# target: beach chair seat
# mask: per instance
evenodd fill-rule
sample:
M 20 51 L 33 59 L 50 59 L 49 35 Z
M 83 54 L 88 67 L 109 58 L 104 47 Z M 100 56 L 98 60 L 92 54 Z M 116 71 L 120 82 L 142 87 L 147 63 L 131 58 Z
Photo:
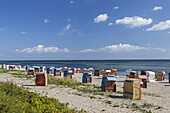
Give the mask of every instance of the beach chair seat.
M 108 92 L 116 92 L 116 83 L 117 77 L 113 76 L 105 76 L 107 77 L 103 77 L 102 80 L 101 91 Z
M 92 74 L 90 73 L 84 73 L 82 79 L 82 83 L 91 83 L 92 81 L 92 76 L 91 78 Z
M 94 74 L 94 76 L 99 76 L 99 70 L 97 69 L 95 69 Z
M 35 86 L 47 86 L 47 77 L 46 73 L 36 73 L 36 75 Z
M 123 97 L 126 98 L 137 99 L 141 98 L 141 90 L 140 86 L 141 80 L 140 79 L 130 78 L 128 80 L 127 78 L 124 82 L 124 86 L 123 91 L 124 89 L 123 93 Z
M 61 76 L 61 68 L 55 68 L 54 72 L 54 76 Z

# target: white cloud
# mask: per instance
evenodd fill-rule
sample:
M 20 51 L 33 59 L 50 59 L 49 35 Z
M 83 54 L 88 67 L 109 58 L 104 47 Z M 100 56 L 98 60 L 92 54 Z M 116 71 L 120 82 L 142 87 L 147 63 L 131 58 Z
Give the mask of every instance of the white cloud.
M 72 29 L 70 33 L 74 33 L 80 36 L 83 36 L 84 34 L 84 33 L 76 29 Z
M 165 20 L 167 21 L 161 22 L 159 23 L 152 26 L 152 27 L 147 29 L 146 31 L 156 31 L 165 30 L 170 28 L 170 20 Z
M 96 50 L 94 49 L 87 49 L 79 51 L 83 53 L 84 52 L 96 52 Z
M 160 48 L 153 48 L 153 50 L 157 50 L 161 52 L 166 52 L 166 49 Z
M 119 6 L 114 6 L 113 10 L 114 8 L 114 10 L 119 9 Z
M 70 1 L 70 4 L 73 4 L 74 2 L 75 1 Z
M 101 14 L 95 18 L 94 19 L 94 23 L 97 23 L 106 21 L 108 19 L 108 15 L 106 14 Z
M 0 28 L 0 32 L 1 31 L 5 30 L 5 28 Z
M 106 46 L 102 48 L 94 49 L 87 49 L 79 51 L 79 52 L 83 53 L 90 52 L 108 52 L 112 53 L 127 52 L 131 52 L 143 50 L 147 51 L 150 50 L 156 50 L 162 52 L 166 52 L 166 49 L 161 48 L 157 48 L 145 47 L 133 45 L 127 44 L 117 44 L 119 45 L 114 45 Z
M 133 17 L 125 17 L 122 19 L 118 19 L 116 20 L 116 24 L 123 24 L 127 26 L 125 27 L 133 28 L 137 27 L 144 26 L 148 25 L 152 23 L 152 19 L 151 18 L 147 19 L 141 17 L 135 16 Z
M 67 31 L 71 29 L 71 24 L 69 24 L 65 26 L 62 32 L 58 33 L 58 35 L 64 35 Z
M 170 32 L 168 32 L 169 33 L 170 35 Z
M 19 33 L 23 34 L 21 35 L 24 35 L 28 33 L 24 31 Z
M 112 26 L 114 24 L 110 22 L 108 25 L 108 26 Z
M 120 45 L 115 45 L 107 46 L 101 49 L 102 50 L 110 52 L 129 52 L 141 50 L 145 50 L 147 48 L 138 46 L 127 44 L 118 44 Z
M 68 24 L 65 28 L 65 30 L 69 30 L 71 28 L 71 24 Z
M 52 46 L 46 47 L 43 46 L 45 45 L 37 45 L 39 46 L 35 46 L 32 48 L 29 47 L 21 50 L 17 49 L 15 50 L 16 52 L 25 53 L 34 53 L 32 52 L 39 53 L 55 53 L 62 52 L 69 53 L 69 50 L 67 48 L 61 49 L 57 47 Z
M 162 10 L 164 8 L 161 6 L 155 6 L 153 9 L 153 11 Z
M 127 44 L 120 44 L 118 45 L 114 45 L 106 46 L 102 48 L 94 49 L 87 49 L 79 51 L 81 52 L 102 52 L 100 51 L 108 52 L 112 52 L 110 53 L 115 52 L 129 52 L 143 50 L 147 50 L 145 49 L 147 48 L 138 46 Z
M 72 20 L 69 18 L 66 20 L 69 22 Z
M 50 20 L 46 19 L 45 18 L 44 23 L 48 23 L 49 21 Z

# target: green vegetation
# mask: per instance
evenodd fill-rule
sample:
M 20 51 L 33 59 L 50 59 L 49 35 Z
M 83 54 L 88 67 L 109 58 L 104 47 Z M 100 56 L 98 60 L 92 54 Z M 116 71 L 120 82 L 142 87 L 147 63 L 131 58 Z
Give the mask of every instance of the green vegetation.
M 120 106 L 116 104 L 112 107 L 118 107 Z
M 6 73 L 10 72 L 14 73 L 15 72 L 20 73 L 24 73 L 28 71 L 24 70 L 9 70 L 0 68 L 0 73 Z
M 93 96 L 90 96 L 91 99 L 95 99 L 97 97 Z
M 76 93 L 72 93 L 79 96 L 83 96 L 83 94 L 75 92 Z
M 11 70 L 2 69 L 1 67 L 0 72 L 1 73 L 7 73 Z
M 123 92 L 119 91 L 115 92 L 118 94 L 123 94 Z
M 144 95 L 156 97 L 162 97 L 160 95 L 148 93 L 144 92 L 145 93 L 141 93 Z
M 77 91 L 85 93 L 91 93 L 95 95 L 99 95 L 103 96 L 105 92 L 103 92 L 100 90 L 89 87 L 80 87 L 76 89 L 78 90 Z
M 48 82 L 49 84 L 62 85 L 66 87 L 74 88 L 74 89 L 80 86 L 90 86 L 90 84 L 87 84 L 81 83 L 71 79 L 61 78 L 57 78 L 50 76 L 48 76 Z
M 28 74 L 26 72 L 28 71 L 22 70 L 12 70 L 0 69 L 0 73 L 5 73 L 9 74 L 14 75 L 19 78 L 26 78 L 26 76 L 22 76 Z
M 144 113 L 153 113 L 149 110 L 148 112 L 148 109 L 154 109 L 159 110 L 157 109 L 162 109 L 163 107 L 158 106 L 148 103 L 143 103 L 142 105 L 138 105 L 135 103 L 130 104 L 132 105 L 127 105 L 126 109 L 127 108 L 132 108 L 133 112 L 134 111 L 138 110 Z
M 74 113 L 78 112 L 82 113 L 86 111 L 80 110 L 82 111 L 78 111 L 74 109 L 68 109 L 67 106 L 68 104 L 64 105 L 66 104 L 61 103 L 56 99 L 52 98 L 42 97 L 37 94 L 24 89 L 23 87 L 17 87 L 19 86 L 12 84 L 14 83 L 0 83 L 0 112 L 4 113 L 6 112 L 15 113 L 28 112 L 40 113 L 49 112 L 66 113 Z
M 112 102 L 110 101 L 106 101 L 107 104 L 112 104 Z

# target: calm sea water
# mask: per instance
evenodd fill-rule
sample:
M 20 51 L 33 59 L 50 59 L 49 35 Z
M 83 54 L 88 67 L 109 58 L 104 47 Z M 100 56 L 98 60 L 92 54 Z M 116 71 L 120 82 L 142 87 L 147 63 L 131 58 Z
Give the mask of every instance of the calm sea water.
M 165 71 L 166 73 L 170 73 L 170 60 L 22 60 L 18 61 L 0 61 L 0 64 L 9 64 L 20 65 L 24 66 L 25 65 L 29 65 L 33 66 L 34 65 L 39 66 L 43 65 L 49 67 L 47 66 L 64 67 L 62 66 L 73 68 L 73 67 L 78 68 L 89 68 L 91 67 L 97 69 L 106 69 L 117 68 L 118 70 L 118 74 L 121 75 L 125 75 L 125 71 L 128 69 L 132 69 L 138 71 L 142 70 L 149 71 Z M 167 78 L 167 75 L 164 77 Z

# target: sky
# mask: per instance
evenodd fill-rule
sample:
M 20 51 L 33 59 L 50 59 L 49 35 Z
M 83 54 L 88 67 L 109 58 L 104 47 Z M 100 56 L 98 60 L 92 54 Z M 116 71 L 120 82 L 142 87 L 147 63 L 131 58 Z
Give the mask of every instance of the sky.
M 106 59 L 170 59 L 170 12 L 170 0 L 0 0 L 0 46 L 1 44 L 0 53 L 0 60 L 72 60 L 84 60 L 95 59 L 99 60 Z

